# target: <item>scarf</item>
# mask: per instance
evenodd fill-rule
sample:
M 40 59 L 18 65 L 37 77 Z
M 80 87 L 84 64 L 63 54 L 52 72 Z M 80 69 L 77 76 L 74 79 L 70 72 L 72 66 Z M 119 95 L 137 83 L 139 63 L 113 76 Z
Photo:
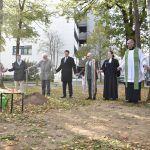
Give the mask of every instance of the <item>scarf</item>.
M 139 81 L 139 74 L 138 76 L 139 72 L 138 74 L 139 66 L 139 55 L 138 50 L 136 47 L 134 50 L 134 89 L 137 90 L 139 89 L 139 83 L 138 85 Z M 128 58 L 129 50 L 126 50 L 125 57 L 125 82 L 126 88 L 128 86 L 127 82 L 128 78 Z
M 92 96 L 93 98 L 96 91 L 96 72 L 95 74 L 96 70 L 95 72 L 96 69 L 95 62 L 94 58 L 93 60 L 91 60 L 90 64 L 91 62 L 91 81 L 92 79 L 91 83 L 92 81 L 92 86 L 91 91 L 92 89 L 91 94 L 92 92 Z M 84 94 L 86 91 L 87 77 L 88 71 L 87 66 L 88 68 L 88 60 L 85 65 L 85 72 L 84 85 Z

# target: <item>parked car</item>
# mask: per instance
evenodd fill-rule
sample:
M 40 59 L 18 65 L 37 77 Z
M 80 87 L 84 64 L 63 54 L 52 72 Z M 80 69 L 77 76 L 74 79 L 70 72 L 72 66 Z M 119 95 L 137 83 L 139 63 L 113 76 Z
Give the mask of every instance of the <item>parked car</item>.
M 124 80 L 125 76 L 124 78 L 124 75 L 120 75 L 118 78 L 118 82 L 122 84 L 124 84 L 125 81 Z

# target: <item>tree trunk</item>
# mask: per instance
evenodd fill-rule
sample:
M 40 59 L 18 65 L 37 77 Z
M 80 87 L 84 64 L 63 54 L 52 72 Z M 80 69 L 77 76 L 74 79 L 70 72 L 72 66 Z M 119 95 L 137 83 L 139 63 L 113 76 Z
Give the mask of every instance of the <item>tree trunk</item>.
M 103 52 L 99 51 L 99 63 L 98 61 L 99 65 L 99 69 L 101 69 L 101 63 L 102 59 L 101 61 L 102 57 L 102 53 Z M 100 84 L 102 81 L 102 76 L 100 72 Z
M 19 55 L 20 43 L 20 36 L 19 34 L 16 40 L 16 60 L 17 58 L 18 53 Z M 19 33 L 21 31 L 22 27 L 22 22 L 20 18 L 18 26 Z
M 3 0 L 0 0 L 0 42 L 2 39 L 2 31 L 3 17 L 3 11 L 2 13 L 3 7 Z M 0 84 L 0 88 L 5 88 L 3 81 L 3 79 L 4 78 L 0 77 L 0 81 L 1 79 Z M 1 49 L 2 45 L 0 45 L 0 51 L 1 53 Z
M 20 44 L 20 40 L 21 40 L 20 36 L 22 27 L 22 23 L 21 14 L 23 12 L 26 1 L 27 0 L 23 0 L 22 2 L 19 0 L 19 3 L 18 3 L 20 11 L 20 19 L 18 23 L 18 32 L 19 30 L 18 34 L 19 33 L 16 40 L 16 60 L 17 58 L 17 54 L 19 54 Z
M 125 8 L 117 3 L 116 4 L 120 10 L 122 14 L 123 18 L 124 25 L 125 31 L 126 42 L 129 41 L 127 40 L 131 38 L 135 38 L 134 35 L 135 37 L 135 33 L 133 29 L 133 13 L 132 6 L 133 8 L 132 3 L 133 3 L 132 0 L 131 0 L 129 4 L 128 12 L 127 10 L 126 12 Z M 128 19 L 128 14 L 130 14 L 129 17 Z
M 147 8 L 148 12 L 148 21 L 149 33 L 150 33 L 150 0 L 148 0 L 148 8 L 147 6 L 148 10 Z M 147 101 L 150 101 L 150 86 L 149 88 L 149 92 L 147 97 Z M 150 60 L 150 35 L 149 36 L 149 62 Z M 149 63 L 150 65 L 150 62 Z
M 0 0 L 0 41 L 2 41 L 2 24 L 3 24 L 3 13 L 2 10 L 3 10 L 3 0 Z M 2 45 L 0 44 L 0 52 L 1 52 Z M 0 43 L 1 43 L 1 42 Z
M 58 48 L 57 50 L 56 59 L 56 63 L 55 68 L 57 68 L 58 64 L 59 52 Z
M 134 8 L 134 14 L 135 28 L 135 35 L 136 47 L 142 48 L 141 47 L 140 33 L 140 19 L 139 14 L 138 1 L 137 0 L 133 0 Z

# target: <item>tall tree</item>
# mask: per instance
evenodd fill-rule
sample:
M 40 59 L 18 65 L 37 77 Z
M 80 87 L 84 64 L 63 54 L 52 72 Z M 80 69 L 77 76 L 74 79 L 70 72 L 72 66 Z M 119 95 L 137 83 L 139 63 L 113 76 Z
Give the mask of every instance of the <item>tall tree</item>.
M 107 39 L 110 38 L 106 35 L 106 31 L 104 30 L 106 30 L 101 24 L 97 24 L 95 27 L 94 31 L 88 36 L 87 43 L 90 47 L 93 52 L 94 53 L 95 53 L 96 58 L 98 61 L 98 68 L 101 69 L 101 65 L 102 61 L 106 56 L 106 51 L 108 51 L 110 44 L 109 40 Z M 100 73 L 100 82 L 102 82 L 102 77 Z
M 3 46 L 5 42 L 4 43 L 4 39 L 2 35 L 2 31 L 3 19 L 3 0 L 0 0 L 0 52 L 4 50 Z M 0 79 L 0 88 L 4 88 L 3 78 L 1 76 Z
M 3 0 L 0 0 L 0 52 L 4 50 L 3 44 L 4 46 L 5 42 L 5 41 L 2 35 L 2 31 L 3 21 Z
M 147 15 L 146 10 L 146 0 L 137 1 L 135 3 L 140 5 L 133 5 L 135 4 L 133 0 L 125 0 L 127 1 L 121 0 L 113 0 L 97 1 L 99 0 L 91 1 L 92 0 L 88 1 L 85 0 L 81 1 L 69 0 L 71 1 L 62 0 L 62 2 L 59 6 L 61 14 L 66 16 L 71 17 L 71 16 L 76 19 L 79 19 L 90 11 L 91 11 L 96 15 L 99 17 L 99 21 L 103 24 L 104 22 L 109 30 L 110 38 L 113 46 L 120 47 L 117 49 L 121 49 L 121 54 L 123 55 L 126 48 L 126 41 L 130 38 L 134 38 L 135 40 L 135 25 L 134 14 L 138 11 L 140 16 L 136 19 L 139 20 L 139 27 L 136 27 L 136 29 L 140 29 L 144 32 L 141 32 L 142 42 L 144 42 L 147 44 L 148 39 L 145 37 L 147 37 L 146 32 L 147 34 L 147 26 L 145 23 Z M 136 12 L 134 11 L 135 9 L 136 7 Z
M 150 0 L 148 0 L 148 8 L 147 6 L 148 14 L 148 22 L 149 30 L 148 28 L 150 34 L 150 1 Z M 149 36 L 149 65 L 150 63 L 150 35 Z M 150 86 L 149 88 L 149 92 L 147 97 L 147 101 L 150 101 Z M 150 72 L 149 71 L 149 73 L 150 73 Z
M 140 38 L 141 40 L 140 35 L 140 19 L 139 14 L 138 1 L 137 0 L 133 0 L 134 8 L 134 15 L 135 29 L 135 36 L 136 46 L 140 48 L 141 48 L 141 41 Z
M 45 36 L 46 34 L 44 41 L 43 39 L 40 45 L 40 51 L 44 51 L 44 52 L 48 53 L 49 57 L 50 55 L 51 61 L 52 61 L 54 66 L 56 67 L 54 68 L 57 68 L 59 56 L 63 53 L 61 50 L 63 46 L 63 43 L 58 33 L 53 31 L 45 31 Z
M 19 54 L 20 42 L 25 39 L 31 39 L 34 37 L 38 36 L 38 33 L 33 25 L 33 24 L 37 24 L 37 22 L 43 23 L 49 23 L 49 17 L 50 17 L 52 13 L 49 12 L 47 6 L 48 5 L 45 5 L 46 0 L 42 1 L 42 0 L 35 1 L 37 0 L 6 0 L 5 3 L 4 8 L 5 6 L 5 27 L 6 27 L 5 29 L 8 35 L 12 35 L 12 37 L 16 39 L 16 54 Z
M 26 1 L 27 0 L 20 1 L 22 0 L 19 0 L 19 4 L 18 2 L 19 6 L 19 11 L 20 9 L 19 13 L 19 17 L 17 27 L 18 25 L 17 29 L 19 32 L 19 34 L 17 34 L 16 39 L 16 57 L 18 53 L 19 55 L 20 41 L 21 37 L 20 36 L 20 31 L 22 30 L 23 18 L 21 16 L 22 12 L 23 13 Z
M 0 0 L 0 40 L 1 42 L 2 34 L 2 30 L 1 27 L 2 29 L 3 19 L 3 13 L 2 15 L 3 7 L 3 0 Z M 1 47 L 1 43 L 0 45 Z

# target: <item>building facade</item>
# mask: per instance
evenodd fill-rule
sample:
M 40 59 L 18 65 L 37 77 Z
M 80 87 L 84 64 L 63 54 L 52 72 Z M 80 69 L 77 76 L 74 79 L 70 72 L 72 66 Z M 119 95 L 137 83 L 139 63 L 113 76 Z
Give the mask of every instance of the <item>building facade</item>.
M 87 42 L 87 38 L 90 33 L 94 30 L 95 26 L 96 18 L 92 13 L 88 13 L 86 17 L 79 22 L 75 22 L 75 26 L 74 33 L 75 43 L 76 43 L 74 48 L 74 52 L 78 51 L 80 47 L 85 45 Z

